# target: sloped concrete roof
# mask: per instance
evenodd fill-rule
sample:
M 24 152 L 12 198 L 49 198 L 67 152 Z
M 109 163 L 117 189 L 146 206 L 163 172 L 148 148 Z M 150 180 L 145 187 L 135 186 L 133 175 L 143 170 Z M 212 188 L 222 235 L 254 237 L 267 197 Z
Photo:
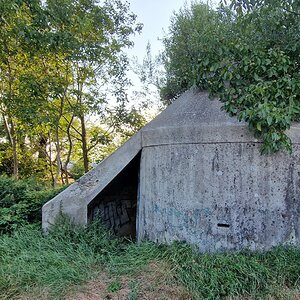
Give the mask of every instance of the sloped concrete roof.
M 204 91 L 200 91 L 195 88 L 186 92 L 182 95 L 169 106 L 159 115 L 147 125 L 145 126 L 143 130 L 153 129 L 161 127 L 188 126 L 214 125 L 217 123 L 226 126 L 242 124 L 235 118 L 230 117 L 228 114 L 221 110 L 222 103 L 215 99 L 213 100 L 209 99 L 208 93 Z
M 207 92 L 200 91 L 195 88 L 186 92 L 173 103 L 152 121 L 131 138 L 127 142 L 89 172 L 65 190 L 43 206 L 43 227 L 46 231 L 61 212 L 73 217 L 76 223 L 87 224 L 87 206 L 131 161 L 143 148 L 156 145 L 174 144 L 209 143 L 229 143 L 240 142 L 238 143 L 259 142 L 250 131 L 246 123 L 240 122 L 235 118 L 229 117 L 221 108 L 222 104 L 216 100 L 210 100 Z M 300 138 L 299 132 L 300 128 L 299 125 L 295 125 L 289 133 L 293 140 L 298 143 Z
M 161 144 L 196 143 L 212 143 L 239 142 L 250 143 L 259 141 L 250 130 L 247 123 L 238 121 L 237 117 L 230 117 L 226 112 L 221 109 L 222 103 L 216 99 L 210 99 L 208 93 L 195 88 L 189 90 L 183 94 L 145 127 L 141 129 L 142 135 L 142 147 Z M 288 133 L 295 144 L 300 142 L 299 132 L 300 128 L 300 124 L 294 123 Z
M 246 123 L 240 122 L 235 118 L 230 117 L 227 113 L 221 110 L 222 103 L 216 99 L 212 100 L 209 97 L 207 92 L 196 89 L 189 90 L 182 95 L 153 120 L 141 130 L 143 147 L 154 145 L 176 143 L 205 143 L 228 142 L 248 142 L 257 141 L 249 131 Z

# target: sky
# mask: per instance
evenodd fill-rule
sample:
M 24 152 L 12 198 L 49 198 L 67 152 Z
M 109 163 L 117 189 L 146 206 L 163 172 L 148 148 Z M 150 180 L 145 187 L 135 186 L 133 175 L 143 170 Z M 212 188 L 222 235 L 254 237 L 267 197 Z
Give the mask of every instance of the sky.
M 194 0 L 123 0 L 129 2 L 131 11 L 137 15 L 137 22 L 143 24 L 143 28 L 141 33 L 135 35 L 132 39 L 135 46 L 125 51 L 131 59 L 136 56 L 141 64 L 146 54 L 146 46 L 149 41 L 151 45 L 151 53 L 152 57 L 156 57 L 163 49 L 163 45 L 160 40 L 168 31 L 171 21 L 171 17 L 181 9 L 185 4 L 189 7 Z M 141 89 L 141 83 L 136 74 L 129 70 L 128 76 L 133 85 L 128 89 L 130 103 L 135 103 L 133 93 Z M 152 99 L 153 111 L 157 113 L 161 103 L 160 102 L 159 97 L 154 87 L 153 94 L 150 98 Z M 213 5 L 219 2 L 221 0 L 203 0 L 203 2 L 208 2 Z
M 127 0 L 130 5 L 130 10 L 137 15 L 137 22 L 143 24 L 143 28 L 141 33 L 135 35 L 132 39 L 135 47 L 125 50 L 131 60 L 135 56 L 141 64 L 146 54 L 146 46 L 149 41 L 151 45 L 151 53 L 152 57 L 156 57 L 163 49 L 163 43 L 158 39 L 164 37 L 164 31 L 167 32 L 170 24 L 170 19 L 174 12 L 178 12 L 180 8 L 184 6 L 185 3 L 190 4 L 192 0 Z M 132 85 L 128 90 L 129 99 L 131 104 L 135 104 L 134 92 L 141 90 L 142 86 L 136 74 L 132 70 L 128 71 L 128 76 L 131 81 Z M 159 97 L 156 90 L 153 86 L 153 95 L 149 96 L 152 102 L 154 116 L 157 112 L 160 105 Z
M 162 43 L 157 39 L 163 37 L 163 28 L 167 32 L 168 27 L 170 23 L 170 19 L 174 11 L 178 12 L 180 8 L 183 7 L 185 2 L 189 4 L 191 0 L 185 1 L 187 0 L 129 0 L 131 11 L 137 15 L 138 22 L 144 24 L 143 29 L 141 34 L 137 34 L 133 39 L 135 46 L 127 52 L 130 55 L 137 56 L 140 61 L 144 58 L 146 52 L 146 48 L 148 41 L 151 43 L 152 54 L 156 55 L 160 51 L 162 50 Z
M 144 26 L 141 34 L 137 35 L 133 38 L 135 45 L 133 48 L 128 51 L 128 55 L 137 56 L 140 62 L 144 58 L 146 51 L 146 47 L 149 40 L 150 41 L 152 54 L 155 56 L 163 49 L 162 43 L 158 39 L 164 37 L 163 29 L 167 32 L 170 24 L 170 20 L 172 15 L 174 11 L 176 12 L 187 3 L 188 7 L 194 0 L 126 0 L 130 3 L 131 11 L 136 14 L 138 18 L 138 22 L 144 24 Z M 219 0 L 213 0 L 212 3 L 217 3 Z

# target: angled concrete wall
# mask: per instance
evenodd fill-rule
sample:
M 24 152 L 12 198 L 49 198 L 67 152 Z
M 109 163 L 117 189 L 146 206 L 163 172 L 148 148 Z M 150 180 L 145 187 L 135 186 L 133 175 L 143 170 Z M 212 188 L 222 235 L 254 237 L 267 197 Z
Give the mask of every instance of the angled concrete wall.
M 49 226 L 54 223 L 56 218 L 62 213 L 68 215 L 72 221 L 78 224 L 87 224 L 88 220 L 88 205 L 132 160 L 137 155 L 141 149 L 141 133 L 139 132 L 129 140 L 115 152 L 102 162 L 61 193 L 44 205 L 42 211 L 43 218 L 42 223 L 44 231 L 48 230 Z

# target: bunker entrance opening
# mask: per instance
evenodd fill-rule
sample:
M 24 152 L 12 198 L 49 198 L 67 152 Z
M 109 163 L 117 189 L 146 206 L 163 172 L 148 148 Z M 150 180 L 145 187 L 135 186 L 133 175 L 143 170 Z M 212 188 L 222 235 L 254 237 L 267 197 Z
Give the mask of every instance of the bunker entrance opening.
M 137 210 L 138 192 L 139 178 L 140 156 L 140 152 L 91 202 L 88 207 L 88 218 L 89 222 L 96 220 L 100 220 L 107 228 L 112 230 L 117 236 L 132 238 L 136 238 L 136 220 Z

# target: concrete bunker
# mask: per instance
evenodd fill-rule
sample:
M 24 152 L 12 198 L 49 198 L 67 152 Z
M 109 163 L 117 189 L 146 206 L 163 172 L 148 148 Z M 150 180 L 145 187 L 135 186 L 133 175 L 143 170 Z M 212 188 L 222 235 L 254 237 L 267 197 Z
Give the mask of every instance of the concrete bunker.
M 107 228 L 112 230 L 117 236 L 132 238 L 136 238 L 136 224 L 137 208 L 138 194 L 139 176 L 140 154 L 139 152 L 126 167 L 88 204 L 88 222 L 96 220 L 100 220 Z
M 274 246 L 290 244 L 300 247 L 300 124 L 293 124 L 287 133 L 293 141 L 294 149 L 292 155 L 282 152 L 267 156 L 260 154 L 261 141 L 254 137 L 247 124 L 230 117 L 221 109 L 222 103 L 216 100 L 210 100 L 207 92 L 194 89 L 186 92 L 106 159 L 72 185 L 43 206 L 43 227 L 46 231 L 61 212 L 67 215 L 76 223 L 85 224 L 99 215 L 118 235 L 136 236 L 138 241 L 146 239 L 162 243 L 170 243 L 174 241 L 184 241 L 195 246 L 202 252 L 234 251 L 243 249 L 266 250 Z

